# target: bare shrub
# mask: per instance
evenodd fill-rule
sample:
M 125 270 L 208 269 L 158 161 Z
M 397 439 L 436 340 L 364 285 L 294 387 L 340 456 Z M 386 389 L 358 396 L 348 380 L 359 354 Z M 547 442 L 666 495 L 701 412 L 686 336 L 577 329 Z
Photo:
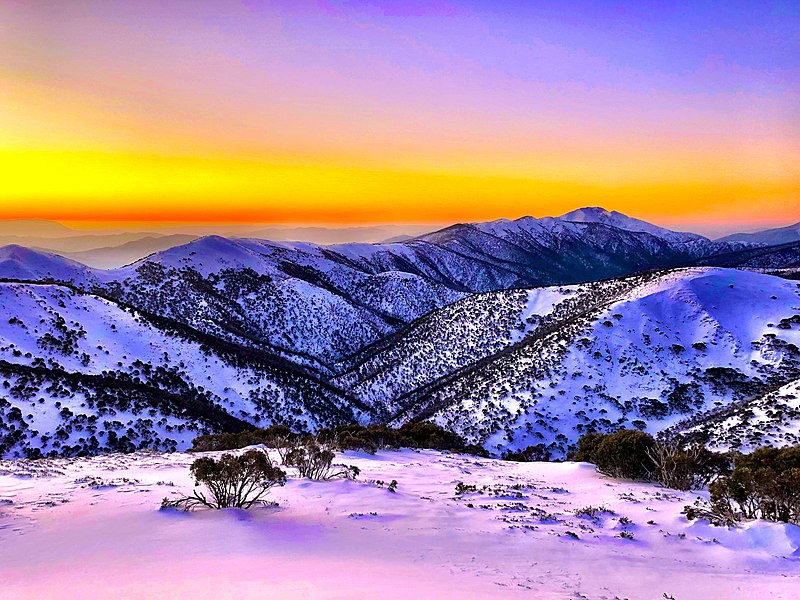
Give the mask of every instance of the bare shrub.
M 242 508 L 247 509 L 258 503 L 266 503 L 263 499 L 273 487 L 286 485 L 286 473 L 273 464 L 268 455 L 263 451 L 251 449 L 238 456 L 225 453 L 217 460 L 210 457 L 202 457 L 193 462 L 190 469 L 197 486 L 205 485 L 209 492 L 209 497 L 196 487 L 192 495 L 172 500 L 165 498 L 162 503 L 162 508 L 176 508 L 186 511 L 202 506 L 215 509 L 228 508 Z
M 684 491 L 702 489 L 715 481 L 730 470 L 730 462 L 726 455 L 713 452 L 698 443 L 684 447 L 678 440 L 668 440 L 666 441 L 657 441 L 654 446 L 647 450 L 647 454 L 654 463 L 653 477 L 663 486 Z
M 300 443 L 296 444 L 286 452 L 283 461 L 284 466 L 297 468 L 300 475 L 314 480 L 327 480 L 339 478 L 346 478 L 355 479 L 360 472 L 359 468 L 352 465 L 336 464 L 332 463 L 335 455 L 332 449 L 328 445 L 319 443 L 316 439 L 309 438 Z

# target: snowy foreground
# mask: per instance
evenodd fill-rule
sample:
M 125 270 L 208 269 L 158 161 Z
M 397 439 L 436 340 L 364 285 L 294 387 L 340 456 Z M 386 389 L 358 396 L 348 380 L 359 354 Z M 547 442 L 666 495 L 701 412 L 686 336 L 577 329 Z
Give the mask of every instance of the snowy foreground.
M 616 481 L 597 474 L 591 465 L 579 463 L 515 463 L 428 451 L 404 451 L 369 455 L 347 452 L 340 459 L 363 469 L 358 481 L 315 482 L 294 478 L 270 495 L 280 506 L 243 510 L 159 511 L 161 498 L 192 490 L 188 467 L 196 456 L 184 454 L 107 455 L 93 458 L 0 462 L 0 598 L 340 598 L 479 598 L 502 597 L 551 598 L 713 599 L 799 598 L 800 590 L 800 527 L 760 522 L 729 530 L 687 521 L 680 513 L 698 494 L 669 491 L 652 485 Z M 580 516 L 575 511 L 588 506 L 603 506 L 612 511 Z M 486 490 L 455 495 L 458 481 Z M 396 494 L 385 487 L 393 479 L 398 481 Z M 619 537 L 624 530 L 633 534 L 634 540 Z

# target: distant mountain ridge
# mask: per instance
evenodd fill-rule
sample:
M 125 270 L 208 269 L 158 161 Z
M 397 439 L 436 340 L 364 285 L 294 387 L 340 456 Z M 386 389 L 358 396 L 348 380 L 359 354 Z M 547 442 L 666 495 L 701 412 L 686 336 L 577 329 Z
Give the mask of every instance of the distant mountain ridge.
M 770 229 L 749 233 L 740 233 L 732 234 L 721 238 L 717 241 L 724 242 L 742 242 L 767 245 L 777 245 L 796 242 L 800 242 L 800 222 L 788 226 Z

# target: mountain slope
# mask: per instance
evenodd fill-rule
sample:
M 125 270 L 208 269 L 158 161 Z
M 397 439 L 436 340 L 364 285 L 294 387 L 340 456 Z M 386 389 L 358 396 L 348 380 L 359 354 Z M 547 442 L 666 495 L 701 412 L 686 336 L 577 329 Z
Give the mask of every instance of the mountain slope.
M 82 285 L 88 285 L 96 280 L 93 270 L 78 262 L 50 253 L 30 249 L 24 246 L 12 245 L 0 246 L 0 279 L 22 279 L 34 281 L 52 280 L 73 282 Z
M 406 328 L 366 348 L 336 366 L 338 375 L 332 380 L 339 386 L 360 397 L 379 414 L 388 416 L 398 407 L 391 399 L 401 397 L 437 379 L 520 342 L 533 332 L 545 327 L 549 321 L 548 317 L 565 299 L 570 297 L 580 286 L 554 288 L 518 289 L 473 295 L 433 312 L 414 322 Z
M 555 455 L 562 455 L 581 433 L 594 429 L 605 430 L 620 426 L 640 426 L 657 433 L 694 412 L 763 393 L 797 378 L 800 371 L 800 328 L 791 319 L 800 312 L 800 290 L 794 282 L 756 273 L 719 269 L 682 269 L 575 287 L 568 295 L 558 290 L 532 290 L 527 300 L 519 295 L 507 313 L 510 323 L 481 319 L 473 321 L 429 316 L 426 321 L 446 330 L 419 335 L 413 328 L 340 380 L 342 384 L 395 422 L 430 418 L 491 449 L 519 448 L 542 443 Z M 480 349 L 469 357 L 460 357 L 447 346 L 436 349 L 425 345 L 428 340 L 464 338 L 469 345 L 480 339 Z M 527 309 L 538 295 L 543 301 L 538 323 L 532 327 Z M 516 330 L 523 331 L 518 342 L 508 334 Z
M 796 268 L 800 267 L 800 241 L 772 246 L 763 246 L 751 247 L 723 253 L 698 260 L 698 265 L 707 265 L 759 269 L 767 269 L 772 268 L 777 269 Z
M 72 454 L 109 449 L 148 448 L 184 448 L 199 431 L 237 430 L 250 424 L 282 423 L 298 428 L 314 428 L 327 423 L 351 422 L 357 417 L 356 403 L 329 385 L 275 357 L 229 344 L 160 317 L 153 317 L 97 296 L 58 285 L 0 282 L 0 306 L 4 315 L 14 315 L 0 321 L 0 373 L 4 382 L 0 394 L 0 455 L 16 456 L 36 451 Z
M 693 439 L 697 439 L 716 449 L 724 451 L 730 450 L 748 452 L 762 446 L 780 447 L 800 444 L 800 380 L 795 380 L 777 389 L 761 395 L 692 416 L 673 427 L 671 432 Z M 800 325 L 800 314 L 794 323 Z

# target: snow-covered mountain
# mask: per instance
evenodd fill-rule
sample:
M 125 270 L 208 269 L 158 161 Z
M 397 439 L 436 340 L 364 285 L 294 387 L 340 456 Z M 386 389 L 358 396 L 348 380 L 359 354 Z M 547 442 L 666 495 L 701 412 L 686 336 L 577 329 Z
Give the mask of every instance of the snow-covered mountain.
M 719 239 L 720 242 L 743 242 L 764 245 L 777 245 L 795 242 L 800 242 L 800 222 L 788 226 L 769 229 L 757 232 L 732 234 Z
M 759 274 L 723 269 L 666 270 L 699 262 L 773 270 L 798 263 L 795 245 L 764 247 L 712 242 L 701 236 L 677 233 L 601 209 L 584 209 L 556 218 L 531 218 L 456 225 L 400 243 L 322 245 L 209 236 L 153 254 L 126 267 L 110 270 L 94 269 L 62 257 L 17 246 L 0 247 L 0 305 L 8 316 L 0 325 L 0 363 L 7 386 L 0 392 L 6 449 L 81 452 L 116 446 L 80 433 L 74 418 L 107 417 L 96 409 L 99 397 L 123 415 L 112 427 L 126 427 L 127 444 L 164 447 L 184 446 L 198 429 L 227 429 L 274 421 L 309 426 L 348 420 L 375 421 L 433 418 L 496 450 L 541 443 L 562 454 L 582 431 L 632 424 L 656 432 L 696 413 L 765 393 L 790 381 L 797 341 L 791 327 L 775 339 L 764 336 L 764 328 L 800 312 L 793 282 Z M 744 332 L 729 316 L 733 313 L 752 328 Z M 70 409 L 59 421 L 58 401 Z M 76 399 L 68 405 L 57 395 Z
M 20 245 L 9 245 L 0 247 L 0 279 L 17 279 L 35 281 L 55 280 L 73 282 L 80 285 L 88 285 L 96 280 L 96 275 L 92 269 L 76 261 L 65 258 L 55 254 L 34 250 Z
M 752 246 L 718 254 L 699 260 L 697 264 L 754 269 L 775 269 L 800 268 L 800 241 L 772 246 Z
M 677 232 L 628 216 L 616 211 L 609 211 L 600 207 L 585 207 L 561 215 L 560 220 L 572 222 L 599 223 L 629 231 L 645 232 L 674 243 L 681 244 L 696 242 L 709 242 L 708 238 L 697 234 L 684 232 Z
M 525 286 L 579 281 L 617 275 L 664 264 L 675 264 L 689 259 L 687 253 L 650 234 L 623 230 L 599 224 L 566 223 L 556 219 L 524 220 L 456 226 L 399 244 L 347 244 L 330 246 L 210 236 L 154 254 L 127 267 L 111 270 L 92 269 L 58 256 L 15 247 L 0 249 L 0 278 L 66 281 L 85 290 L 96 291 L 147 311 L 172 318 L 208 333 L 232 341 L 281 352 L 298 362 L 328 373 L 331 365 L 429 312 L 472 293 Z
M 800 377 L 800 287 L 793 281 L 746 271 L 691 268 L 568 287 L 501 292 L 471 297 L 428 316 L 357 360 L 336 382 L 369 404 L 375 414 L 395 423 L 428 417 L 494 450 L 542 444 L 558 457 L 587 430 L 607 430 L 621 426 L 638 427 L 657 433 L 694 413 L 766 393 Z M 485 305 L 485 313 L 475 309 L 471 302 Z
M 185 448 L 200 431 L 240 430 L 248 425 L 278 423 L 312 429 L 325 424 L 351 422 L 360 414 L 353 400 L 319 379 L 274 356 L 224 342 L 167 319 L 146 314 L 104 298 L 59 285 L 0 282 L 0 312 L 6 316 L 0 323 L 0 455 L 17 456 L 36 451 L 72 454 L 131 448 Z
M 16 256 L 23 250 L 15 247 L 0 251 L 18 257 L 11 262 L 0 259 L 0 278 L 66 281 L 85 290 L 97 291 L 147 311 L 172 318 L 208 333 L 232 341 L 283 353 L 287 357 L 325 373 L 333 372 L 330 366 L 435 309 L 473 293 L 521 287 L 574 283 L 626 275 L 638 271 L 686 264 L 714 252 L 715 244 L 699 236 L 680 234 L 599 209 L 585 209 L 561 218 L 525 218 L 454 226 L 401 243 L 320 245 L 210 236 L 158 252 L 124 268 L 109 270 L 90 269 L 55 255 L 31 252 L 26 260 Z

